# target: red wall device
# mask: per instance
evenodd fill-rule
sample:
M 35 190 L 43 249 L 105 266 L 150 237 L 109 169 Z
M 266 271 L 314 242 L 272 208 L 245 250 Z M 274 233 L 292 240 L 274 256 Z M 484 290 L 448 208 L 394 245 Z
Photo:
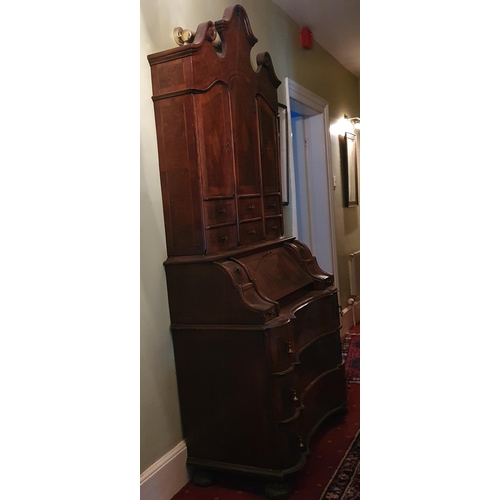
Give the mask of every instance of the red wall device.
M 311 49 L 313 48 L 313 44 L 312 33 L 308 28 L 302 28 L 301 31 L 301 39 L 302 47 L 306 49 Z

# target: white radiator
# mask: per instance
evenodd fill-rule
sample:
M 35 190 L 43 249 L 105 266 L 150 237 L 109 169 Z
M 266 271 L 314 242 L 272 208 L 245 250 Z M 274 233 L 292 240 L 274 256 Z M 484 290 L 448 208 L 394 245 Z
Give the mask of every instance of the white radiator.
M 350 292 L 351 298 L 355 298 L 356 300 L 360 300 L 360 251 L 356 251 L 358 252 L 351 253 L 348 262 L 349 273 L 350 285 Z

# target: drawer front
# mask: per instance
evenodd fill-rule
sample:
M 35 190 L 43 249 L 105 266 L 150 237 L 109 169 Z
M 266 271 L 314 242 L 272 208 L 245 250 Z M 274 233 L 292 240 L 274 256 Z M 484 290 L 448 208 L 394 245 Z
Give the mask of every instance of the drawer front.
M 295 380 L 294 384 L 299 394 L 302 395 L 303 391 L 313 382 L 324 373 L 338 367 L 342 362 L 342 351 L 340 339 L 340 332 L 338 330 L 333 333 L 320 337 L 301 352 L 299 358 L 300 363 L 295 367 Z
M 275 416 L 277 422 L 285 422 L 297 415 L 299 403 L 299 396 L 297 391 L 293 384 L 293 377 L 292 373 L 288 373 L 288 374 L 280 376 L 274 378 L 273 395 L 273 400 Z
M 249 222 L 244 223 L 240 223 L 239 230 L 240 241 L 240 245 L 244 245 L 258 242 L 264 239 L 262 220 L 260 220 Z
M 268 341 L 272 363 L 272 372 L 275 373 L 284 371 L 291 367 L 291 363 L 295 360 L 295 351 L 293 341 L 293 336 L 288 323 L 277 328 L 272 329 L 268 331 Z
M 302 462 L 305 462 L 305 458 L 306 446 L 305 441 L 299 433 L 298 419 L 296 419 L 284 424 L 279 424 L 279 436 L 275 450 L 279 455 L 280 458 L 277 469 L 282 470 L 295 467 Z
M 265 219 L 265 239 L 267 240 L 280 238 L 282 234 L 282 217 L 273 217 Z
M 267 438 L 267 447 L 261 449 L 260 457 L 258 458 L 257 465 L 260 469 L 264 467 L 277 471 L 293 468 L 300 468 L 305 462 L 305 445 L 299 434 L 298 425 L 298 418 L 289 422 L 272 426 L 272 435 Z
M 214 201 L 204 201 L 205 221 L 205 225 L 209 226 L 231 222 L 236 222 L 235 204 L 235 200 L 216 200 Z
M 301 399 L 303 405 L 303 409 L 299 418 L 299 433 L 303 436 L 309 436 L 310 433 L 325 416 L 334 410 L 346 405 L 347 397 L 347 388 L 345 380 L 345 376 L 344 363 L 340 367 L 328 373 L 319 379 L 313 384 L 308 389 Z
M 252 197 L 250 198 L 240 198 L 238 201 L 238 212 L 239 220 L 241 221 L 258 218 L 262 218 L 262 214 L 261 197 Z
M 208 253 L 233 249 L 237 247 L 237 242 L 236 225 L 230 225 L 206 230 L 206 244 Z
M 320 335 L 332 332 L 340 327 L 340 319 L 337 294 L 323 296 L 323 297 L 314 300 L 294 311 L 296 317 L 292 322 L 294 332 L 295 344 L 298 352 Z
M 279 195 L 274 195 L 270 196 L 264 196 L 264 212 L 265 216 L 280 215 L 281 213 L 280 206 L 281 201 Z

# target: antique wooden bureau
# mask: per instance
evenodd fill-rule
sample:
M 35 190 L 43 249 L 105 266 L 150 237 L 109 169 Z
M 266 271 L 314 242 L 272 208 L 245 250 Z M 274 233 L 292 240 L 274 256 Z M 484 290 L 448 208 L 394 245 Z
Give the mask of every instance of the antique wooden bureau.
M 321 270 L 308 248 L 294 237 L 284 237 L 280 174 L 277 88 L 280 84 L 268 53 L 258 54 L 256 71 L 251 67 L 250 50 L 256 42 L 245 9 L 238 5 L 226 9 L 221 20 L 199 25 L 192 43 L 148 56 L 151 69 L 168 258 L 165 264 L 183 430 L 188 451 L 188 463 L 205 468 L 253 473 L 270 478 L 282 478 L 304 466 L 310 437 L 325 417 L 346 408 L 346 384 L 341 352 L 339 304 L 332 276 Z

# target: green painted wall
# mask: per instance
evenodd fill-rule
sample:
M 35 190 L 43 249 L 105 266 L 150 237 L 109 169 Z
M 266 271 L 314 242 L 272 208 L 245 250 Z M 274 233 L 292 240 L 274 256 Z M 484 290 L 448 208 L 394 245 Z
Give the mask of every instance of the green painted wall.
M 171 37 L 172 29 L 178 25 L 194 31 L 201 22 L 220 19 L 226 7 L 233 4 L 227 0 L 141 0 L 141 16 L 140 85 L 141 113 L 140 149 L 141 159 L 141 380 L 141 461 L 140 468 L 142 472 L 182 441 L 182 432 L 177 392 L 172 342 L 169 329 L 170 321 L 163 261 L 167 258 L 163 222 L 154 117 L 151 95 L 150 70 L 146 55 L 176 46 Z M 251 54 L 253 67 L 257 53 L 267 51 L 271 54 L 277 76 L 283 81 L 287 77 L 328 101 L 331 123 L 346 114 L 352 116 L 360 116 L 359 79 L 350 73 L 316 43 L 312 51 L 300 48 L 300 27 L 271 0 L 240 0 L 240 4 L 247 10 L 253 32 L 259 40 Z M 349 253 L 359 249 L 359 208 L 342 208 L 340 163 L 338 141 L 335 136 L 332 140 L 332 163 L 339 183 L 334 195 L 336 232 L 339 267 L 340 300 L 344 307 L 347 303 L 349 288 L 347 261 Z

